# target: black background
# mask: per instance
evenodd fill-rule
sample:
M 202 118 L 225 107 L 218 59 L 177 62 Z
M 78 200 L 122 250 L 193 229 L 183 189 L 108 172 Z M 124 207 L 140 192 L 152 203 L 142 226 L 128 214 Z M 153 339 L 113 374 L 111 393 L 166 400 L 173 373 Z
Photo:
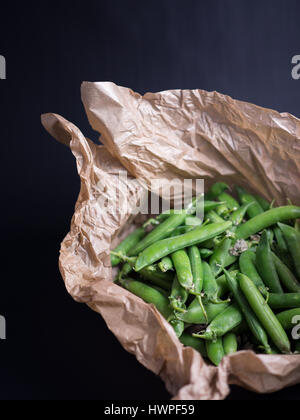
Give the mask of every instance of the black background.
M 75 303 L 66 292 L 57 265 L 60 242 L 67 233 L 79 189 L 79 183 L 74 160 L 69 150 L 56 142 L 44 131 L 40 123 L 40 113 L 55 112 L 74 122 L 88 137 L 98 142 L 98 135 L 89 127 L 80 98 L 81 81 L 113 81 L 142 93 L 177 88 L 200 88 L 217 91 L 267 107 L 300 115 L 299 102 L 300 82 L 291 78 L 291 58 L 300 52 L 300 2 L 296 0 L 150 0 L 64 1 L 62 2 L 13 2 L 1 4 L 0 53 L 7 59 L 7 80 L 0 80 L 0 126 L 2 153 L 1 221 L 2 271 L 0 286 L 0 313 L 7 318 L 7 341 L 0 341 L 0 399 L 168 399 L 168 395 L 161 380 L 141 366 L 134 357 L 126 353 L 106 327 L 103 320 L 85 306 Z M 233 389 L 230 399 L 299 399 L 299 386 L 268 396 L 259 396 L 237 388 Z

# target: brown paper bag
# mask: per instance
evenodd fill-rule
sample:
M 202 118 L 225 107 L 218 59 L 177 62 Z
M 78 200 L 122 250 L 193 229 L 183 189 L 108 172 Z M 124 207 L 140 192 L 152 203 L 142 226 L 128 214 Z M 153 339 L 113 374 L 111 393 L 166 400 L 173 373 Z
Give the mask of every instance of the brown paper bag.
M 300 356 L 257 355 L 250 351 L 243 351 L 225 358 L 218 368 L 206 364 L 196 351 L 182 346 L 172 329 L 155 308 L 113 283 L 109 252 L 132 228 L 132 211 L 145 192 L 137 178 L 148 185 L 150 180 L 158 177 L 166 182 L 175 178 L 205 179 L 207 189 L 212 182 L 222 180 L 232 185 L 237 183 L 271 200 L 275 198 L 278 204 L 284 204 L 288 198 L 300 206 L 300 121 L 292 115 L 280 113 L 235 100 L 215 92 L 174 90 L 142 96 L 130 90 L 111 83 L 82 83 L 82 98 L 91 126 L 100 133 L 103 146 L 98 146 L 86 138 L 75 126 L 58 115 L 48 114 L 42 116 L 43 125 L 53 137 L 70 147 L 76 158 L 78 170 L 81 180 L 81 189 L 69 233 L 62 243 L 59 265 L 67 290 L 75 300 L 86 303 L 94 310 L 102 315 L 108 326 L 126 350 L 134 354 L 143 365 L 160 376 L 175 399 L 224 399 L 230 391 L 229 384 L 236 384 L 260 393 L 273 392 L 300 382 Z M 128 171 L 128 180 L 118 185 L 120 195 L 128 198 L 126 210 L 110 214 L 101 203 L 111 198 L 112 186 L 116 184 L 119 171 Z

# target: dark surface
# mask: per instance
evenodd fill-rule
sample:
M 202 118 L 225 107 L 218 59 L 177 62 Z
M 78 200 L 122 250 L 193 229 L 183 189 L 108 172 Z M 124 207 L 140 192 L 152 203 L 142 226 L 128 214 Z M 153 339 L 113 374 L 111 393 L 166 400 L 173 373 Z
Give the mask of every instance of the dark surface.
M 126 353 L 106 327 L 103 319 L 85 306 L 75 303 L 67 294 L 58 270 L 57 262 L 60 243 L 68 229 L 79 187 L 74 160 L 69 150 L 52 140 L 40 124 L 39 117 L 42 112 L 57 112 L 77 125 L 85 134 L 97 142 L 98 135 L 89 127 L 80 99 L 80 85 L 83 80 L 96 81 L 110 80 L 143 93 L 174 88 L 200 88 L 220 91 L 236 98 L 299 115 L 300 82 L 291 78 L 291 57 L 300 53 L 299 1 L 253 0 L 198 0 L 104 1 L 67 2 L 11 3 L 1 6 L 0 53 L 7 58 L 7 81 L 0 80 L 1 112 L 1 140 L 4 151 L 2 162 L 2 263 L 3 271 L 0 284 L 0 313 L 7 318 L 8 340 L 0 342 L 0 399 L 165 399 L 169 397 L 160 379 L 141 366 L 134 357 Z M 268 396 L 259 396 L 235 387 L 229 399 L 300 399 L 299 386 Z

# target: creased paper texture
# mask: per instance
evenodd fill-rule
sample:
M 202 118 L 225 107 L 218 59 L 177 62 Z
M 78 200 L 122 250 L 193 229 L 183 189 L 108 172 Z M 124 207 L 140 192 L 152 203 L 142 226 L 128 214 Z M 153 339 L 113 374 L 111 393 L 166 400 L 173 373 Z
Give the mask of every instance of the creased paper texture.
M 136 204 L 146 193 L 137 179 L 150 186 L 150 181 L 161 178 L 166 183 L 174 178 L 205 179 L 207 189 L 211 183 L 222 180 L 232 185 L 239 184 L 271 200 L 276 199 L 278 204 L 285 204 L 288 197 L 294 204 L 300 205 L 300 122 L 296 117 L 235 100 L 215 92 L 175 90 L 141 96 L 129 89 L 110 83 L 82 83 L 82 97 L 88 118 L 93 128 L 101 134 L 102 145 L 96 145 L 85 137 L 74 125 L 54 113 L 41 116 L 43 125 L 53 137 L 70 147 L 76 159 L 81 182 L 81 189 L 72 220 L 70 232 L 62 243 L 59 265 L 67 290 L 75 300 L 86 303 L 94 310 L 102 315 L 108 326 L 126 350 L 134 354 L 143 365 L 161 376 L 174 399 L 223 399 L 229 394 L 229 384 L 236 384 L 260 393 L 272 392 L 293 384 L 300 382 L 300 356 L 275 356 L 257 355 L 249 351 L 243 351 L 225 358 L 219 368 L 208 365 L 195 350 L 183 347 L 170 326 L 154 308 L 112 282 L 109 252 L 130 230 L 137 219 L 130 216 Z M 120 194 L 128 197 L 128 206 L 124 212 L 112 213 L 100 204 L 112 197 L 112 187 L 116 184 L 119 171 L 129 172 L 127 182 L 119 185 Z

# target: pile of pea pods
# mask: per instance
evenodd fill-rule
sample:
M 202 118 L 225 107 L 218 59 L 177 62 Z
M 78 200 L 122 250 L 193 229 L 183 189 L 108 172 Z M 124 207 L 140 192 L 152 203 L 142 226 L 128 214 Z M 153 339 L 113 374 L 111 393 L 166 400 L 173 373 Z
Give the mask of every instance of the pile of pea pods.
M 186 208 L 180 211 L 171 210 L 148 220 L 143 226 L 137 228 L 111 252 L 111 264 L 120 268 L 114 281 L 145 301 L 154 305 L 170 324 L 183 345 L 193 347 L 214 364 L 219 365 L 224 356 L 245 349 L 267 354 L 300 354 L 300 342 L 293 332 L 296 322 L 300 323 L 300 207 L 292 205 L 278 207 L 259 196 L 251 194 L 241 187 L 236 187 L 233 194 L 226 183 L 218 182 L 204 195 L 204 219 L 196 218 L 197 198 Z

